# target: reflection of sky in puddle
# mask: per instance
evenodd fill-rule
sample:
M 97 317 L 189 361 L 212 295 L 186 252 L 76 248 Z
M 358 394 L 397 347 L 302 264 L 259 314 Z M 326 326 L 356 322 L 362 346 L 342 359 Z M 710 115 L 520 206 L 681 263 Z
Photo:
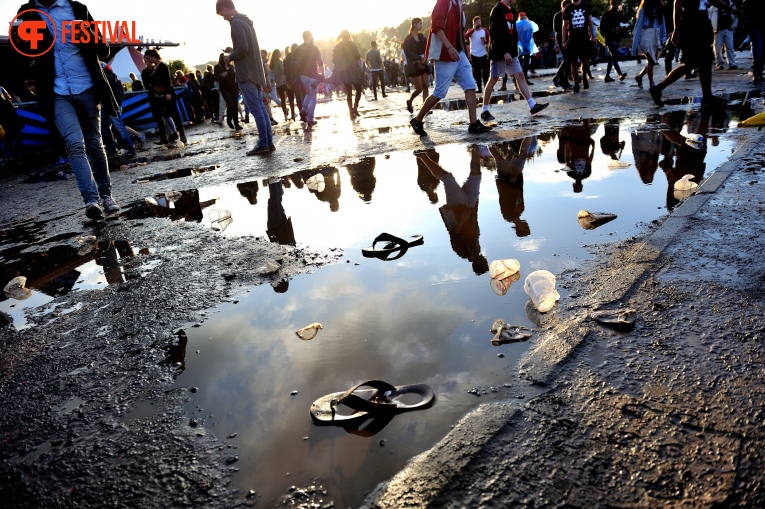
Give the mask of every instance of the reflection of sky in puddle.
M 267 505 L 291 485 L 301 485 L 319 476 L 339 507 L 357 505 L 366 491 L 401 468 L 409 458 L 433 445 L 470 409 L 489 398 L 514 396 L 511 368 L 528 345 L 521 343 L 492 347 L 489 327 L 496 317 L 514 325 L 535 326 L 526 313 L 523 280 L 532 270 L 545 269 L 557 274 L 588 257 L 584 245 L 622 239 L 636 233 L 636 225 L 666 213 L 669 183 L 657 159 L 651 185 L 645 185 L 633 162 L 632 134 L 643 124 L 621 125 L 620 140 L 626 142 L 620 159 L 631 167 L 612 170 L 598 143 L 605 133 L 603 123 L 591 129 L 594 150 L 591 173 L 577 193 L 558 159 L 559 137 L 540 135 L 534 156 L 524 164 L 522 184 L 511 189 L 498 186 L 495 171 L 482 168 L 476 230 L 450 235 L 439 208 L 446 204 L 444 185 L 425 178 L 411 153 L 392 153 L 351 172 L 345 167 L 323 171 L 327 187 L 322 194 L 279 183 L 249 186 L 249 202 L 235 186 L 200 189 L 199 200 L 219 199 L 214 207 L 232 211 L 233 222 L 222 235 L 270 236 L 274 240 L 294 239 L 298 244 L 318 248 L 342 247 L 348 249 L 340 263 L 290 281 L 287 293 L 277 293 L 268 285 L 253 289 L 237 304 L 222 304 L 201 328 L 189 328 L 185 371 L 178 377 L 178 385 L 199 387 L 188 408 L 222 437 L 239 433 L 231 442 L 239 458 L 235 487 L 258 490 Z M 433 409 L 399 415 L 372 439 L 351 435 L 341 429 L 316 427 L 311 422 L 308 410 L 313 400 L 367 379 L 382 379 L 394 384 L 430 383 L 439 398 Z M 362 258 L 359 248 L 371 245 L 374 236 L 384 231 L 401 236 L 423 234 L 425 245 L 411 248 L 400 260 L 389 262 Z M 518 258 L 522 277 L 500 298 L 491 291 L 489 275 L 466 258 L 479 259 Z M 461 185 L 469 175 L 471 156 L 464 145 L 438 146 L 439 162 Z M 595 230 L 582 230 L 576 216 L 581 208 L 617 214 L 619 218 Z M 721 139 L 715 147 L 710 143 L 705 161 L 708 172 L 725 160 L 732 149 L 731 142 Z M 325 326 L 312 341 L 300 341 L 293 332 L 315 321 Z M 499 386 L 499 392 L 478 398 L 466 392 L 474 387 Z

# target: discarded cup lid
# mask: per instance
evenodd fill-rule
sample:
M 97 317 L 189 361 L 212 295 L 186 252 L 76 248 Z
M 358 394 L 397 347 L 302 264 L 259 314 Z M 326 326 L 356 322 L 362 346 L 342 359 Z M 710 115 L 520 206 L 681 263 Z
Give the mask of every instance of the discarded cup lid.
M 489 273 L 492 278 L 503 279 L 512 275 L 518 272 L 520 268 L 520 263 L 515 259 L 506 259 L 502 260 L 496 260 L 492 262 L 489 267 Z
M 580 225 L 585 229 L 592 230 L 617 218 L 617 215 L 609 213 L 599 212 L 590 212 L 586 210 L 579 210 L 577 219 Z
M 316 322 L 311 324 L 296 331 L 296 335 L 305 341 L 312 340 L 317 334 L 319 330 L 324 328 L 321 323 Z

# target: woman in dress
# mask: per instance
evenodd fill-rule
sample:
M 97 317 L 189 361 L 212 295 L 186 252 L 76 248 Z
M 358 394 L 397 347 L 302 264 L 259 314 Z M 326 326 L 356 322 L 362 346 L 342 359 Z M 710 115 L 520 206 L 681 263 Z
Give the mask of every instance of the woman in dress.
M 632 52 L 637 56 L 639 50 L 645 56 L 647 61 L 646 65 L 635 78 L 638 87 L 642 89 L 642 79 L 647 73 L 650 86 L 654 86 L 653 69 L 657 63 L 659 54 L 666 41 L 666 30 L 663 13 L 664 4 L 663 0 L 641 0 L 636 16 L 637 20 L 634 31 L 634 38 Z
M 232 129 L 241 130 L 242 128 L 239 122 L 238 100 L 239 88 L 236 82 L 235 71 L 233 66 L 224 62 L 224 53 L 219 54 L 219 62 L 214 68 L 214 72 L 216 79 L 219 83 L 220 92 L 226 104 L 226 117 L 228 126 Z
M 423 103 L 429 94 L 428 89 L 429 74 L 428 76 L 428 64 L 425 58 L 426 38 L 421 32 L 423 23 L 421 18 L 413 18 L 409 32 L 403 43 L 403 47 L 407 62 L 406 67 L 406 73 L 414 86 L 415 90 L 406 102 L 408 111 L 413 114 L 413 100 L 422 92 Z
M 146 85 L 149 91 L 149 100 L 152 114 L 160 132 L 160 143 L 165 145 L 169 142 L 163 118 L 172 118 L 178 131 L 175 136 L 180 135 L 180 140 L 185 144 L 187 140 L 184 128 L 175 104 L 175 91 L 172 84 L 169 68 L 161 60 L 159 52 L 155 49 L 148 49 L 144 55 L 144 60 L 150 68 L 148 75 L 150 86 Z
M 359 51 L 348 30 L 343 30 L 337 38 L 337 43 L 333 50 L 334 76 L 337 84 L 342 83 L 346 92 L 346 99 L 351 120 L 353 120 L 359 116 L 358 110 L 358 106 L 362 91 L 362 74 L 359 62 L 361 58 Z M 355 102 L 352 97 L 352 93 L 355 89 Z

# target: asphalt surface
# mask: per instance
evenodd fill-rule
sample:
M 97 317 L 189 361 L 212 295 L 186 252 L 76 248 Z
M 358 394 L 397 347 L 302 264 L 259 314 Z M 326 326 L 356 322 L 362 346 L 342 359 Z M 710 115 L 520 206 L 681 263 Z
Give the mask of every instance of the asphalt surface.
M 663 222 L 647 227 L 644 235 L 616 245 L 599 246 L 592 262 L 559 276 L 573 297 L 539 319 L 543 329 L 516 371 L 520 398 L 484 406 L 464 418 L 444 440 L 370 495 L 367 507 L 765 507 L 763 406 L 765 365 L 763 351 L 763 228 L 765 153 L 761 131 L 737 128 L 728 134 L 740 143 L 735 155 Z M 2 176 L 0 222 L 36 226 L 38 233 L 26 249 L 43 251 L 56 244 L 76 246 L 75 235 L 97 235 L 99 242 L 124 241 L 135 247 L 138 276 L 106 289 L 60 296 L 53 314 L 27 317 L 32 327 L 19 331 L 7 326 L 0 329 L 0 496 L 7 507 L 232 507 L 264 503 L 228 487 L 232 466 L 224 441 L 187 416 L 182 407 L 191 388 L 169 391 L 179 339 L 173 332 L 185 324 L 205 321 L 205 311 L 257 284 L 274 284 L 337 259 L 338 254 L 314 253 L 253 238 L 225 238 L 187 223 L 153 218 L 108 221 L 97 226 L 85 221 L 74 183 L 22 184 L 23 179 L 46 168 L 26 167 Z M 135 179 L 181 167 L 219 165 L 219 169 L 195 177 L 198 186 L 243 182 L 366 156 L 447 143 L 487 143 L 541 132 L 578 118 L 632 118 L 698 107 L 679 103 L 659 110 L 628 80 L 623 83 L 594 82 L 586 93 L 550 96 L 548 111 L 532 119 L 522 100 L 497 106 L 498 129 L 479 138 L 468 136 L 466 112 L 438 110 L 426 119 L 427 139 L 412 136 L 401 92 L 363 106 L 354 144 L 333 145 L 333 130 L 322 128 L 324 105 L 317 106 L 320 125 L 311 133 L 294 126 L 277 131 L 277 151 L 266 159 L 248 158 L 243 153 L 255 143 L 250 126 L 241 139 L 208 124 L 190 129 L 190 146 L 179 151 L 146 153 L 164 160 L 134 163 L 113 174 L 115 196 L 124 206 L 168 189 L 165 181 L 135 185 Z M 588 319 L 592 309 L 634 307 L 638 318 L 633 330 L 614 331 Z M 716 93 L 752 91 L 751 78 L 736 72 L 715 72 Z M 285 493 L 284 506 L 313 507 L 321 497 L 321 490 L 303 491 L 301 500 Z M 698 81 L 681 81 L 664 93 L 668 99 L 698 95 Z M 279 274 L 263 277 L 258 271 L 267 257 L 283 263 Z M 136 408 L 149 399 L 158 408 L 151 418 L 139 418 Z M 549 77 L 538 81 L 533 90 L 546 90 Z

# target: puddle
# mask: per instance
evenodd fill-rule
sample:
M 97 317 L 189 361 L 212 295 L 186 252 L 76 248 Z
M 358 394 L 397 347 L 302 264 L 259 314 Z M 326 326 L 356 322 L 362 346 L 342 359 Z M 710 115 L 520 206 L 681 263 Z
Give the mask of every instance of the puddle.
M 168 180 L 198 175 L 207 172 L 216 170 L 221 166 L 217 165 L 213 165 L 209 166 L 199 167 L 184 168 L 162 173 L 158 173 L 154 175 L 137 178 L 135 183 L 142 184 L 152 182 Z
M 211 311 L 206 321 L 179 334 L 163 362 L 176 378 L 176 387 L 197 387 L 187 406 L 189 416 L 225 439 L 236 459 L 233 485 L 244 492 L 254 488 L 267 506 L 291 487 L 307 485 L 318 477 L 337 507 L 355 507 L 376 484 L 396 473 L 410 458 L 437 443 L 464 414 L 482 402 L 522 396 L 523 385 L 514 378 L 512 369 L 528 346 L 528 342 L 492 345 L 490 328 L 496 317 L 516 326 L 537 327 L 540 317 L 528 304 L 522 281 L 533 270 L 545 269 L 557 274 L 580 265 L 590 255 L 586 246 L 633 237 L 641 224 L 660 218 L 677 205 L 672 186 L 683 174 L 691 173 L 697 182 L 728 158 L 735 146 L 725 135 L 733 116 L 677 112 L 636 120 L 584 120 L 541 135 L 483 148 L 449 145 L 419 153 L 396 152 L 347 164 L 302 171 L 279 178 L 179 192 L 194 204 L 177 219 L 192 218 L 208 229 L 214 225 L 206 208 L 229 211 L 232 221 L 220 235 L 265 237 L 274 242 L 323 250 L 340 247 L 346 250 L 339 263 L 283 283 L 258 287 Z M 396 384 L 429 383 L 438 398 L 433 408 L 399 415 L 380 428 L 380 422 L 349 430 L 313 426 L 308 410 L 315 399 L 373 378 Z M 425 244 L 411 247 L 401 258 L 391 261 L 363 257 L 361 253 L 381 231 L 405 238 L 420 234 Z M 519 282 L 507 281 L 499 297 L 492 288 L 487 266 L 494 259 L 516 258 L 521 266 Z M 617 218 L 587 229 L 579 224 L 579 210 L 613 213 Z M 324 327 L 311 341 L 302 341 L 294 331 L 317 321 Z M 688 131 L 703 134 L 705 142 L 697 149 L 684 143 Z M 568 290 L 558 287 L 565 304 Z
M 0 251 L 0 282 L 3 286 L 14 277 L 23 276 L 27 278 L 26 287 L 32 290 L 31 296 L 23 300 L 14 299 L 0 293 L 0 313 L 4 313 L 17 329 L 21 330 L 29 326 L 25 314 L 27 310 L 44 306 L 51 302 L 54 298 L 75 291 L 101 289 L 109 285 L 116 285 L 142 276 L 146 269 L 145 264 L 136 261 L 136 255 L 146 255 L 151 253 L 150 248 L 143 248 L 137 251 L 126 241 L 97 241 L 94 237 L 92 241 L 86 241 L 82 244 L 71 242 L 71 245 L 54 245 L 44 251 L 25 245 Z M 40 241 L 35 245 L 44 245 L 73 238 L 77 235 L 73 233 L 58 236 Z M 29 235 L 29 231 L 17 227 L 17 233 L 24 231 Z

